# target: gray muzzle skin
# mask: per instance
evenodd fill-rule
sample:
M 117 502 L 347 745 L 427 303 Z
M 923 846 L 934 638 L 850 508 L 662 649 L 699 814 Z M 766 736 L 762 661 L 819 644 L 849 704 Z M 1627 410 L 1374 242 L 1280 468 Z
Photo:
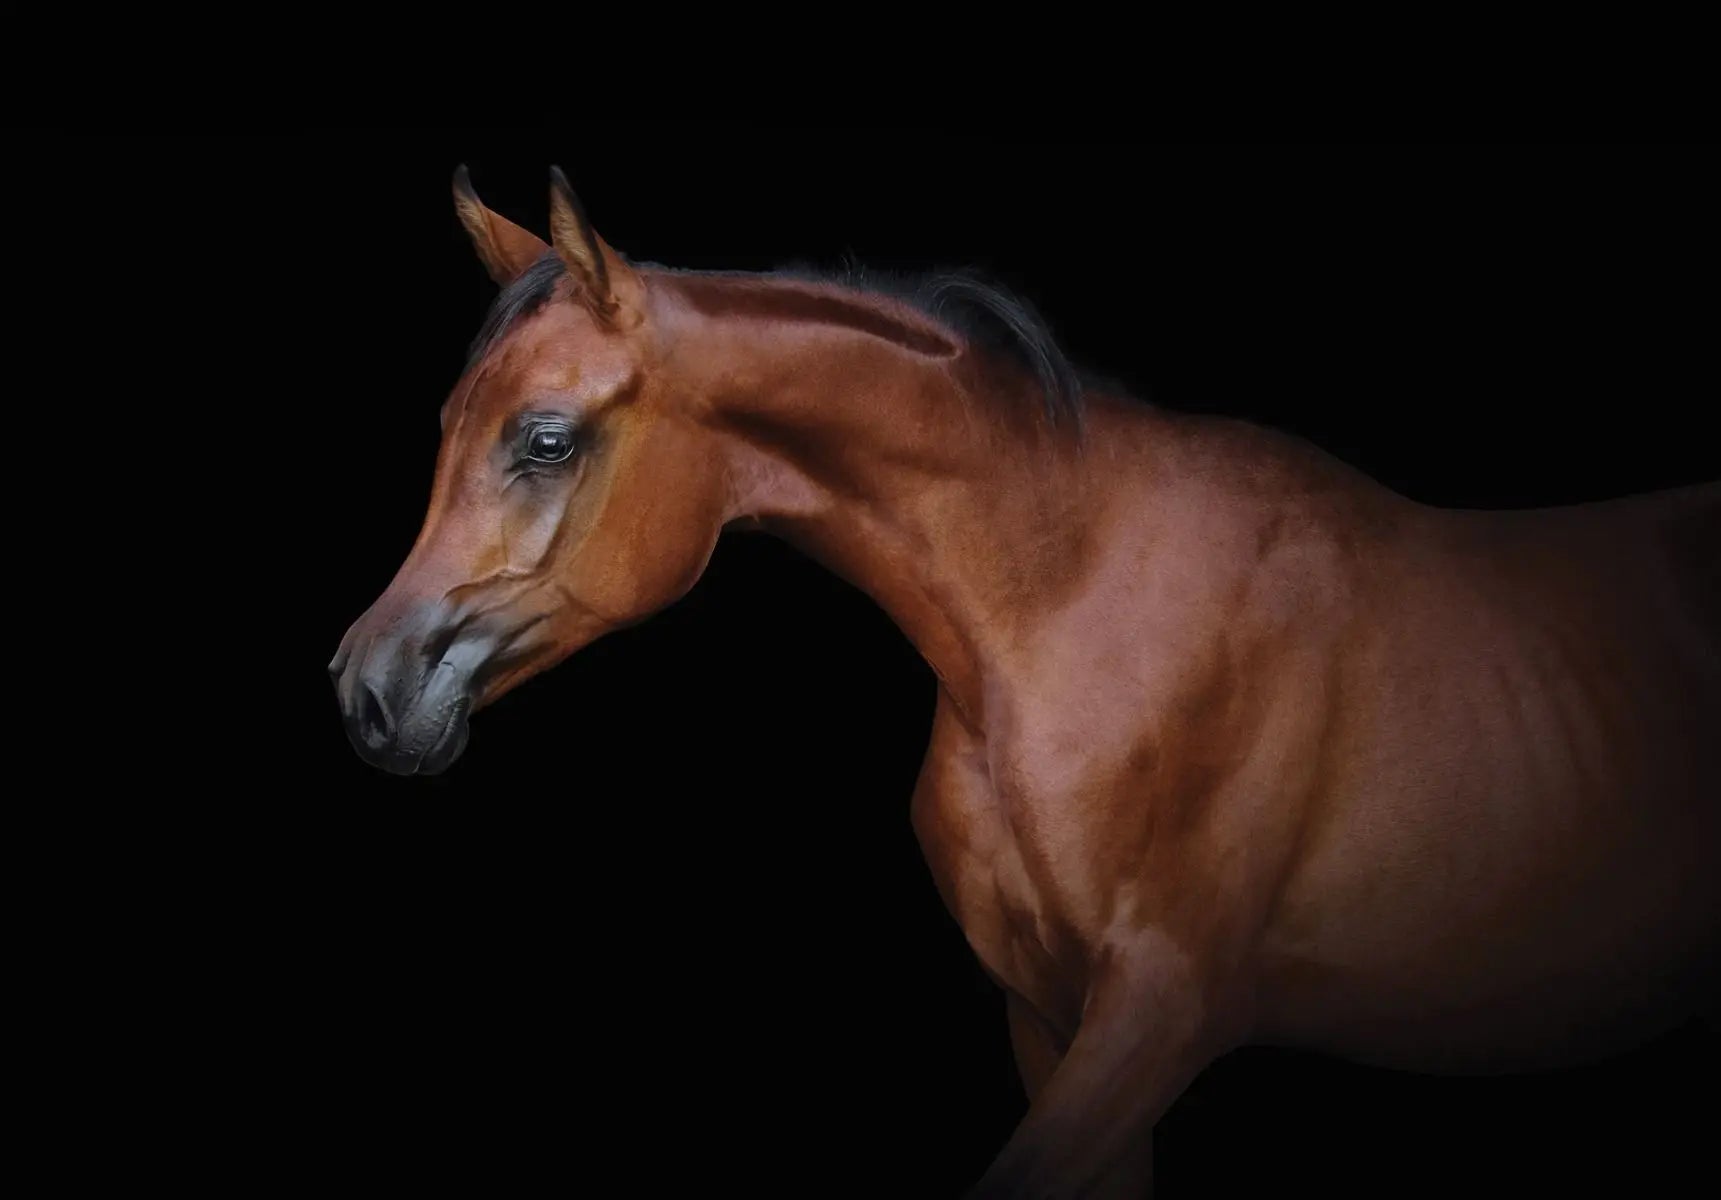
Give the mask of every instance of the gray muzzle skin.
M 328 668 L 334 682 L 349 739 L 359 756 L 374 766 L 401 775 L 441 773 L 460 756 L 468 739 L 470 709 L 487 667 L 496 663 L 507 640 L 468 624 L 449 633 L 447 623 L 437 619 L 443 606 L 426 606 L 374 636 L 366 632 L 369 614 L 353 626 Z

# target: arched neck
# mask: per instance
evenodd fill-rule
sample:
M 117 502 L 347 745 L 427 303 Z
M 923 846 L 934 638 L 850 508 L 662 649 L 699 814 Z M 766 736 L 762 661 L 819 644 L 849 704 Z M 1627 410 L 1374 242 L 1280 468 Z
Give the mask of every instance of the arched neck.
M 906 303 L 830 285 L 764 276 L 664 275 L 652 280 L 666 346 L 698 407 L 695 417 L 720 434 L 732 495 L 728 518 L 775 532 L 872 596 L 915 644 L 964 718 L 976 727 L 983 719 L 986 689 L 1039 617 L 1072 588 L 1091 549 L 1095 495 L 1084 450 L 1072 431 L 1049 427 L 1035 381 L 1024 372 L 981 356 L 945 327 Z

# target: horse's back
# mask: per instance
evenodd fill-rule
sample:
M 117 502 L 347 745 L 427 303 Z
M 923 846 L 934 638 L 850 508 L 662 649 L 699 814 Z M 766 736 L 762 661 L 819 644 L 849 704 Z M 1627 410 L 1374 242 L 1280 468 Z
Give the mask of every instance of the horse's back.
M 1272 970 L 1282 1003 L 1268 1018 L 1280 1035 L 1403 1066 L 1494 1066 L 1556 1060 L 1591 1046 L 1604 1048 L 1673 1016 L 1713 979 L 1721 929 L 1721 768 L 1708 743 L 1721 724 L 1721 615 L 1715 579 L 1721 486 L 1710 485 L 1592 505 L 1511 513 L 1422 511 L 1370 552 L 1347 652 L 1346 683 L 1330 742 L 1329 792 L 1316 799 L 1307 842 L 1271 934 Z
M 1683 595 L 1688 599 L 1693 622 L 1707 637 L 1712 651 L 1721 646 L 1721 481 L 1668 493 L 1645 517 L 1658 534 L 1672 573 Z
M 1496 545 L 1498 555 L 1554 581 L 1552 602 L 1579 605 L 1595 617 L 1599 636 L 1612 635 L 1621 652 L 1645 659 L 1692 704 L 1721 704 L 1721 481 L 1581 505 L 1496 516 L 1508 532 Z M 1533 579 L 1522 584 L 1527 595 L 1538 594 Z

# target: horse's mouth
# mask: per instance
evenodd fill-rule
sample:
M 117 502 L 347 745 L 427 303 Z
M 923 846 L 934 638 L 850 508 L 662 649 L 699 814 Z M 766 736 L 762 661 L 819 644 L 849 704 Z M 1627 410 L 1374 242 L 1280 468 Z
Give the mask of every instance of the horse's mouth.
M 380 641 L 350 635 L 329 666 L 351 744 L 363 761 L 396 775 L 436 775 L 448 769 L 467 747 L 470 715 L 514 681 L 532 672 L 531 661 L 543 659 L 545 644 L 523 635 L 543 625 L 543 618 L 531 618 L 509 631 L 453 626 L 453 636 L 425 633 L 448 625 L 422 621 L 403 632 L 390 632 Z M 426 643 L 435 649 L 426 655 Z
M 447 769 L 464 751 L 469 735 L 469 718 L 472 702 L 467 679 L 455 675 L 445 663 L 432 676 L 417 701 L 402 721 L 393 752 L 382 765 L 397 774 L 436 775 Z
M 467 745 L 472 698 L 468 688 L 469 680 L 445 663 L 435 670 L 399 718 L 390 717 L 381 701 L 373 697 L 369 702 L 378 715 L 373 719 L 348 724 L 348 735 L 354 750 L 369 764 L 397 775 L 434 775 L 443 772 L 459 758 Z
M 444 771 L 458 759 L 464 751 L 469 738 L 470 726 L 467 714 L 468 704 L 462 704 L 456 713 L 451 714 L 441 734 L 433 745 L 411 770 L 396 771 L 401 774 L 436 775 Z
M 464 713 L 448 717 L 444 724 L 416 739 L 407 739 L 384 745 L 374 745 L 349 735 L 354 749 L 362 759 L 374 766 L 393 774 L 405 776 L 439 774 L 448 769 L 463 753 L 469 738 L 469 721 Z

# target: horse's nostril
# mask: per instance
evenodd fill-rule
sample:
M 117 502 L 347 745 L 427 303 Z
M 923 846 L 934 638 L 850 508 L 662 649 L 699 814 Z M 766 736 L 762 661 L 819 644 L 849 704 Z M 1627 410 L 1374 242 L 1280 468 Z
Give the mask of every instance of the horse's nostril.
M 394 722 L 385 702 L 373 686 L 366 682 L 363 687 L 359 705 L 358 721 L 361 733 L 369 740 L 392 741 L 395 731 Z

